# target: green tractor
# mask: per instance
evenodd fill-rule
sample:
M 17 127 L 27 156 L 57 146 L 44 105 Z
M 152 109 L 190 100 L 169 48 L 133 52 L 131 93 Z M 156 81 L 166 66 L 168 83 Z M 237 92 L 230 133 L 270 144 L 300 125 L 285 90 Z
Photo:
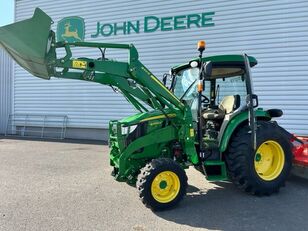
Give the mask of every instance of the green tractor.
M 258 107 L 258 97 L 253 94 L 250 69 L 257 64 L 256 58 L 245 55 L 224 55 L 203 57 L 205 42 L 198 43 L 199 56 L 183 64 L 171 68 L 170 74 L 165 76 L 162 83 L 138 60 L 138 52 L 132 44 L 120 44 L 55 41 L 55 34 L 50 28 L 52 19 L 37 7 L 32 18 L 9 25 L 0 28 L 0 44 L 22 67 L 35 76 L 46 79 L 54 77 L 94 82 L 110 86 L 123 94 L 127 101 L 133 105 L 139 113 L 120 120 L 112 120 L 109 124 L 110 165 L 113 169 L 112 174 L 116 180 L 136 185 L 140 198 L 144 204 L 154 210 L 167 209 L 177 204 L 186 193 L 187 183 L 186 169 L 193 166 L 203 174 L 206 179 L 215 181 L 231 179 L 237 187 L 246 192 L 256 195 L 269 195 L 276 192 L 284 185 L 292 165 L 290 134 L 278 125 L 273 118 L 282 116 L 282 111 L 278 109 L 265 110 Z M 96 49 L 101 52 L 97 59 L 73 56 L 71 47 L 86 47 Z M 123 62 L 109 59 L 105 57 L 104 49 L 124 49 L 128 51 L 128 62 Z M 57 57 L 57 49 L 65 50 L 64 57 Z

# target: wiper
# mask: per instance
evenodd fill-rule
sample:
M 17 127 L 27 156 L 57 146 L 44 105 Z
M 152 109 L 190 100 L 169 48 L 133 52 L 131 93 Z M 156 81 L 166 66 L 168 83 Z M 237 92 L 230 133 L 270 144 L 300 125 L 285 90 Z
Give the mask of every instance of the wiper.
M 182 100 L 186 95 L 194 84 L 197 80 L 197 79 L 192 82 L 192 83 L 187 89 L 181 97 L 180 100 Z

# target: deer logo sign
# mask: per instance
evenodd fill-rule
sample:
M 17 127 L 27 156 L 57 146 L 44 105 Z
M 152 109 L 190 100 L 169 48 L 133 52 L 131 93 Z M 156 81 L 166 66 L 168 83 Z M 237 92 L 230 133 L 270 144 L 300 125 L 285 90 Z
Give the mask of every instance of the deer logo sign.
M 75 17 L 66 17 L 59 21 L 57 27 L 57 41 L 77 42 L 84 41 L 85 33 L 85 25 L 84 20 L 83 18 L 74 16 Z

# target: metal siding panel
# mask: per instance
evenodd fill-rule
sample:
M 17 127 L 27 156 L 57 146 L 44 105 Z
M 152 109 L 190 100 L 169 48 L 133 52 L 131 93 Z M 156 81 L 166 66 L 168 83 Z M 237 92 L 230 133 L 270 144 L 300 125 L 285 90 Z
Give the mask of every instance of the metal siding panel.
M 279 121 L 282 125 L 292 132 L 308 136 L 308 127 L 305 121 L 308 121 L 307 105 L 308 93 L 307 66 L 308 56 L 308 15 L 306 11 L 308 5 L 307 1 L 274 0 L 252 1 L 243 0 L 229 1 L 224 0 L 190 1 L 178 0 L 162 1 L 129 1 L 125 0 L 109 1 L 72 1 L 23 0 L 16 2 L 16 19 L 20 20 L 31 16 L 35 7 L 42 7 L 57 23 L 62 17 L 78 15 L 85 19 L 86 27 L 86 40 L 93 41 L 127 43 L 134 43 L 138 49 L 141 61 L 155 74 L 160 77 L 173 65 L 184 62 L 197 55 L 195 46 L 198 39 L 206 39 L 208 46 L 206 50 L 207 55 L 245 52 L 256 57 L 259 64 L 253 70 L 255 90 L 260 97 L 260 104 L 265 108 L 282 108 L 285 114 Z M 70 117 L 69 126 L 74 127 L 85 127 L 106 128 L 108 120 L 121 118 L 134 112 L 132 108 L 122 97 L 115 94 L 107 87 L 89 83 L 55 79 L 48 82 L 32 77 L 16 65 L 15 70 L 15 101 L 14 108 L 16 113 L 34 112 L 51 114 L 56 113 L 66 114 Z M 90 34 L 96 32 L 96 22 L 120 22 L 140 19 L 148 15 L 154 15 L 158 17 L 206 12 L 215 11 L 214 21 L 216 26 L 205 28 L 196 28 L 166 32 L 144 33 L 106 37 L 91 38 Z M 84 48 L 78 55 L 95 57 L 99 54 Z M 106 54 L 118 54 L 122 60 L 126 58 L 124 54 L 115 52 L 111 53 Z
M 11 98 L 12 80 L 12 61 L 8 55 L 3 51 L 5 50 L 0 49 L 0 134 L 4 134 L 6 130 L 6 123 L 7 125 L 8 116 L 11 112 L 11 108 L 12 102 Z

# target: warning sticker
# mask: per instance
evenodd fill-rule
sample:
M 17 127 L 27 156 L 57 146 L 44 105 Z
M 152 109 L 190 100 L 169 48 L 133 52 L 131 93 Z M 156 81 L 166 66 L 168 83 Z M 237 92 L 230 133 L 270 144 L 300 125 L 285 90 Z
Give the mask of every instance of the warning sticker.
M 190 137 L 194 137 L 194 129 L 192 127 L 190 130 Z
M 73 68 L 86 69 L 87 65 L 87 62 L 86 61 L 74 60 L 73 59 L 72 66 Z

